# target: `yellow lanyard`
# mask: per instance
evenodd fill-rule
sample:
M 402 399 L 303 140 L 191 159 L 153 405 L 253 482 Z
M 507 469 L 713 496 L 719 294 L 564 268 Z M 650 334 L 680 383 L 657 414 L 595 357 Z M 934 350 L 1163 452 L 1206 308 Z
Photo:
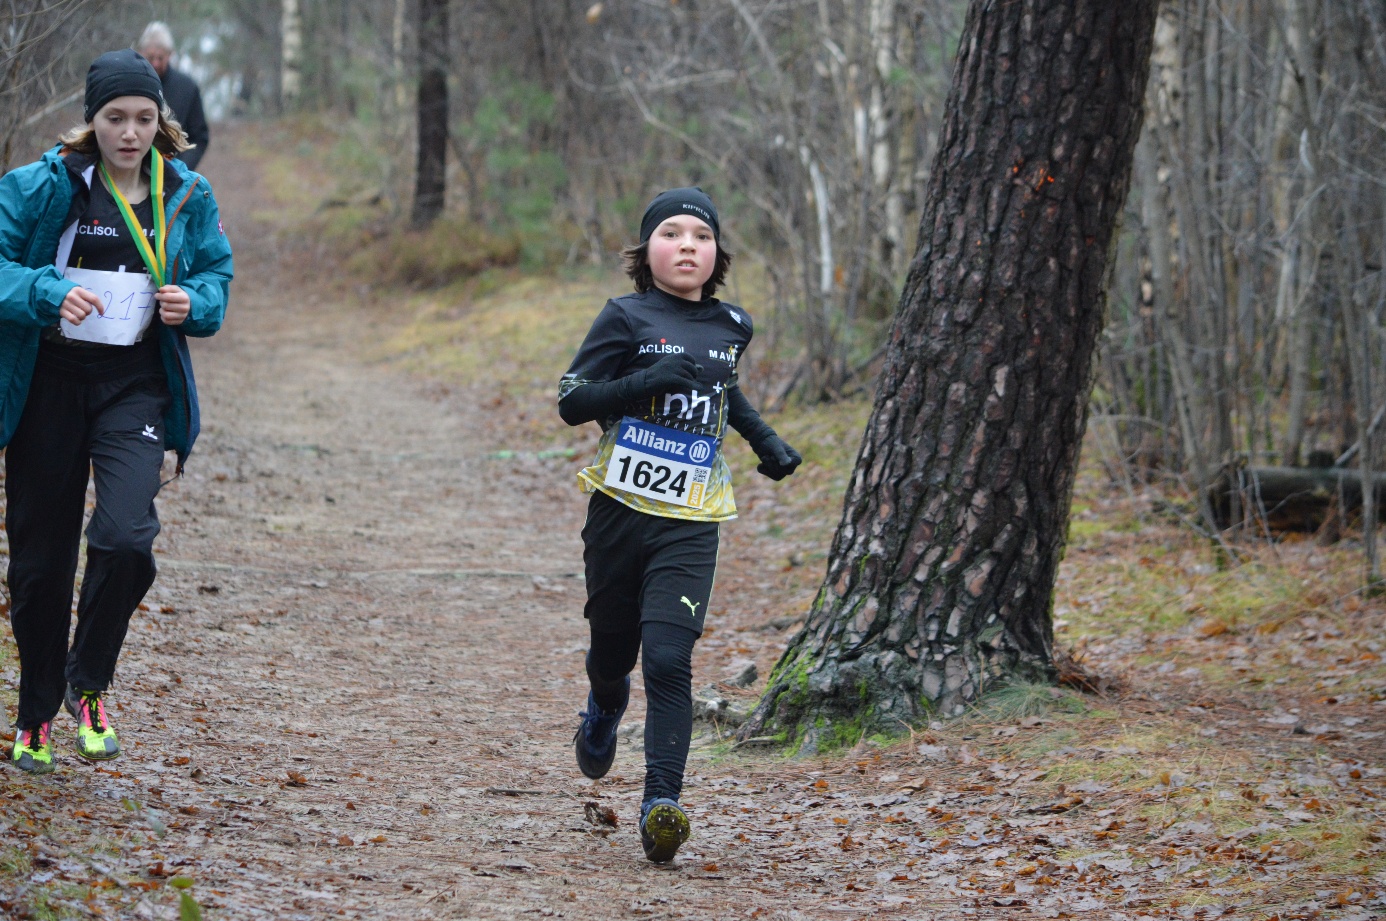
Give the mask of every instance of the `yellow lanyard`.
M 151 246 L 138 219 L 124 194 L 111 179 L 103 161 L 99 165 L 100 176 L 112 195 L 138 250 L 156 285 L 160 287 L 165 286 L 166 268 L 166 238 L 167 228 L 163 196 L 165 169 L 163 158 L 156 149 L 151 148 L 151 191 L 153 214 L 153 230 L 154 242 Z

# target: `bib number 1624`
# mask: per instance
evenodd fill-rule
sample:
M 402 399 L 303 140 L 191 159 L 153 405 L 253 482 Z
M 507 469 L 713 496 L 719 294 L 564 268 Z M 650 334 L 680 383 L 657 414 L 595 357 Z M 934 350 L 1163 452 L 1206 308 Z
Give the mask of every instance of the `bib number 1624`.
M 702 508 L 716 447 L 710 439 L 627 418 L 623 422 L 608 464 L 604 482 L 609 486 L 636 495 L 683 507 Z
M 676 473 L 666 464 L 644 459 L 635 459 L 628 453 L 616 460 L 618 468 L 618 483 L 623 486 L 629 486 L 663 496 L 675 496 L 681 501 L 686 494 L 688 470 L 681 470 Z

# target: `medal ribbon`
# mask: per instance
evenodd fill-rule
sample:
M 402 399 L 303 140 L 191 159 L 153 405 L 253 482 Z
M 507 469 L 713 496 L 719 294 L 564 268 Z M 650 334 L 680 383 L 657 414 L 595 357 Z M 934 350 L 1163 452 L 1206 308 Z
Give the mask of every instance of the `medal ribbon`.
M 152 247 L 126 197 L 110 177 L 103 161 L 99 166 L 100 176 L 110 192 L 144 262 L 157 288 L 164 286 L 167 266 L 166 257 L 166 238 L 167 228 L 163 194 L 164 188 L 165 165 L 162 157 L 157 150 L 151 147 L 151 188 L 154 241 Z

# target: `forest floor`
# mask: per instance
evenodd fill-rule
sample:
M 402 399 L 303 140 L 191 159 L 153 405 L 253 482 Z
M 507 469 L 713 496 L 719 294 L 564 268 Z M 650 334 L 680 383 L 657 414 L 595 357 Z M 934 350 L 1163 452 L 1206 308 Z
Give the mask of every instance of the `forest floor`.
M 132 626 L 111 700 L 127 754 L 103 766 L 73 756 L 71 720 L 58 718 L 59 771 L 43 778 L 0 768 L 0 916 L 19 918 L 173 918 L 194 916 L 229 919 L 410 918 L 952 919 L 957 918 L 1374 918 L 1386 914 L 1386 604 L 1354 592 L 1360 550 L 1305 541 L 1249 546 L 1245 564 L 1226 570 L 1142 488 L 1116 489 L 1094 464 L 1082 477 L 1056 605 L 1057 638 L 1100 683 L 1101 693 L 1029 687 L 1000 693 L 963 717 L 814 758 L 730 745 L 718 720 L 700 722 L 685 795 L 695 834 L 670 867 L 645 862 L 635 828 L 642 770 L 638 732 L 626 731 L 612 775 L 593 783 L 576 772 L 570 742 L 585 695 L 580 530 L 585 505 L 572 476 L 596 440 L 555 420 L 553 386 L 613 277 L 519 277 L 423 294 L 363 283 L 332 244 L 304 231 L 289 187 L 315 192 L 319 162 L 277 162 L 245 143 L 236 151 L 219 144 L 207 158 L 238 264 L 226 329 L 194 346 L 205 429 L 186 473 L 161 494 L 160 578 Z M 781 485 L 752 476 L 745 452 L 734 456 L 743 518 L 726 528 L 711 629 L 696 651 L 695 688 L 749 708 L 817 588 L 863 408 L 797 410 L 774 420 L 811 461 Z M 0 694 L 12 719 L 18 666 L 8 635 L 0 649 Z M 644 715 L 638 691 L 626 724 L 633 731 Z M 752 662 L 760 677 L 737 687 Z

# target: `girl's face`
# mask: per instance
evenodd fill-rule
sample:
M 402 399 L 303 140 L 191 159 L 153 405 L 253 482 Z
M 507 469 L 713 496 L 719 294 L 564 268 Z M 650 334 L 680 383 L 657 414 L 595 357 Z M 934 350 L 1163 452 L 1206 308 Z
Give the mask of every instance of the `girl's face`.
M 647 257 L 656 287 L 672 295 L 689 300 L 701 300 L 703 287 L 713 273 L 717 254 L 717 246 L 711 227 L 700 219 L 689 215 L 674 215 L 658 225 L 648 242 Z
M 139 167 L 150 148 L 158 129 L 159 107 L 153 100 L 142 96 L 121 96 L 108 101 L 96 114 L 92 123 L 101 157 L 109 169 L 128 171 Z

